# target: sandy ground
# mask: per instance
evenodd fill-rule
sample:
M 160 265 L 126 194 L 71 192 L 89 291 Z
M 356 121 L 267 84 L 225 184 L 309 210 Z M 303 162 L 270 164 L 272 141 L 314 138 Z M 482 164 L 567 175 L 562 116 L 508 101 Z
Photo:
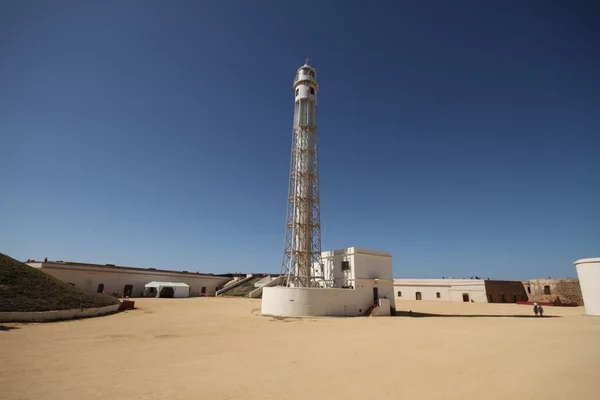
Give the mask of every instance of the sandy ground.
M 99 318 L 44 324 L 3 324 L 0 328 L 0 398 L 5 399 L 308 399 L 582 399 L 600 399 L 600 318 L 583 316 L 583 308 L 545 308 L 548 318 L 531 318 L 530 306 L 495 304 L 461 304 L 426 302 L 401 302 L 398 309 L 413 310 L 413 317 L 277 319 L 259 315 L 260 299 L 195 298 L 191 299 L 136 299 L 136 310 Z M 414 312 L 442 315 L 422 315 Z

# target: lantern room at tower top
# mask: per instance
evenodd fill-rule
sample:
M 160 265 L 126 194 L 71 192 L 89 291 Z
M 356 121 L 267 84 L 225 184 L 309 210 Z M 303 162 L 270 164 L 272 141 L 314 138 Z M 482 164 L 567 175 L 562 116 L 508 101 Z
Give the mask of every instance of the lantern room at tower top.
M 294 80 L 294 84 L 295 100 L 308 99 L 314 101 L 316 105 L 316 96 L 318 92 L 319 88 L 318 84 L 316 80 L 316 70 L 312 67 L 306 64 L 299 68 L 297 72 Z
M 294 81 L 294 89 L 300 82 L 307 81 L 311 81 L 317 88 L 318 86 L 316 76 L 316 69 L 306 63 L 298 69 Z

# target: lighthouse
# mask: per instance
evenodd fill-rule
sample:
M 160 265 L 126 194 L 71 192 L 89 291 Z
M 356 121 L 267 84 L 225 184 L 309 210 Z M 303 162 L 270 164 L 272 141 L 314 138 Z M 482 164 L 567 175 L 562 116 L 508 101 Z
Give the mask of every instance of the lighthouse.
M 294 117 L 293 121 L 291 155 L 284 253 L 282 268 L 282 274 L 285 278 L 286 285 L 290 287 L 318 287 L 323 275 L 321 263 L 321 240 L 319 186 L 318 151 L 317 110 L 317 96 L 319 89 L 315 68 L 310 66 L 307 59 L 305 64 L 298 69 L 293 83 L 294 97 Z
M 293 84 L 294 110 L 284 252 L 281 275 L 250 293 L 250 297 L 262 296 L 261 315 L 288 317 L 317 316 L 329 316 L 390 315 L 395 308 L 392 257 L 389 252 L 352 247 L 321 253 L 320 204 L 319 185 L 317 115 L 317 96 L 319 89 L 316 71 L 307 61 L 297 71 Z

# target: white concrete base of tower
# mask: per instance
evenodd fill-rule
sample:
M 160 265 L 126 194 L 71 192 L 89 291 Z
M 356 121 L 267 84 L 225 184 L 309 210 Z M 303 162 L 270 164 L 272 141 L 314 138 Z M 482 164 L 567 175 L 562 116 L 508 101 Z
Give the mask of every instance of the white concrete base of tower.
M 367 290 L 353 289 L 323 288 L 268 287 L 263 289 L 262 305 L 261 309 L 262 315 L 288 317 L 319 316 L 359 316 L 364 314 L 374 302 L 372 293 Z M 391 315 L 390 299 L 378 299 L 379 308 L 374 315 Z
M 374 315 L 390 315 L 395 309 L 392 257 L 390 253 L 386 252 L 352 247 L 334 251 L 322 252 L 322 266 L 314 266 L 313 274 L 323 275 L 328 287 L 318 288 L 286 287 L 265 287 L 263 291 L 261 311 L 263 315 L 287 317 L 318 316 L 356 316 L 363 315 L 372 306 L 379 306 Z
M 600 258 L 579 259 L 574 263 L 576 267 L 578 277 L 583 299 L 586 315 L 600 316 Z

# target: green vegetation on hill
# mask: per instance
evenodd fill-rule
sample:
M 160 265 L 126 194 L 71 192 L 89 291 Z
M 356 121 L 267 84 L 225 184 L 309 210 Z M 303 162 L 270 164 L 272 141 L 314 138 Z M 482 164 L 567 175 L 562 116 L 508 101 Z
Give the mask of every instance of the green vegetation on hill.
M 223 297 L 247 297 L 251 291 L 255 290 L 254 284 L 264 278 L 260 277 L 253 277 L 246 282 L 222 294 Z
M 117 304 L 118 299 L 105 295 L 90 293 L 74 287 L 55 278 L 35 268 L 31 267 L 4 254 L 0 253 L 0 312 L 28 312 L 102 307 Z

